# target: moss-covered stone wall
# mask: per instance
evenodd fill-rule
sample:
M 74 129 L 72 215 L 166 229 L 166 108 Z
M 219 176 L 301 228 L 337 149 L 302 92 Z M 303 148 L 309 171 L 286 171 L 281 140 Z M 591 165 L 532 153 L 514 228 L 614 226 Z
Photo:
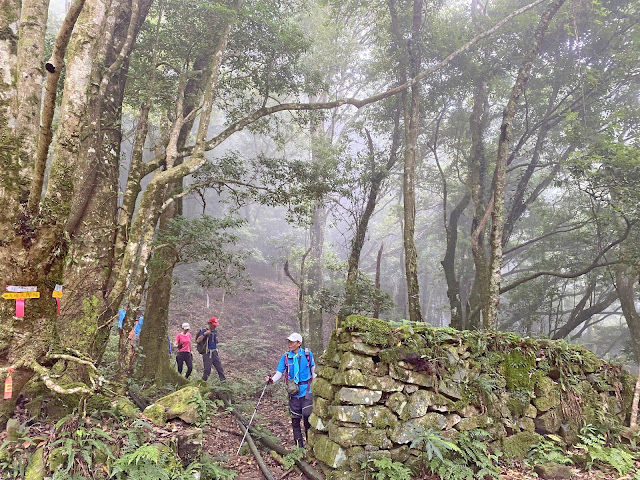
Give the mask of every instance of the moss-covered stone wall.
M 490 434 L 489 446 L 512 458 L 522 456 L 546 434 L 557 434 L 571 444 L 584 423 L 612 425 L 623 423 L 630 408 L 632 393 L 632 377 L 619 366 L 606 363 L 584 348 L 569 345 L 565 342 L 525 338 L 510 333 L 463 331 L 412 324 L 399 326 L 381 320 L 351 315 L 338 330 L 334 331 L 326 351 L 317 361 L 317 376 L 312 385 L 314 399 L 309 445 L 329 479 L 360 479 L 360 464 L 368 458 L 386 456 L 410 466 L 421 452 L 410 445 L 424 430 L 435 429 L 444 437 L 454 439 L 463 431 L 482 428 Z

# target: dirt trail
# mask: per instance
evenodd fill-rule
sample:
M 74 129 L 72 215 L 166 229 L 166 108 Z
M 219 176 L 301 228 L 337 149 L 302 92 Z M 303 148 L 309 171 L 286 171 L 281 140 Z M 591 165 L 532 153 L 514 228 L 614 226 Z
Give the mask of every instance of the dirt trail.
M 242 291 L 233 296 L 225 296 L 224 306 L 220 301 L 221 294 L 212 290 L 210 294 L 210 308 L 206 309 L 205 296 L 190 303 L 177 301 L 171 310 L 169 331 L 173 338 L 180 330 L 180 325 L 184 320 L 191 323 L 193 333 L 205 326 L 207 321 L 212 315 L 219 316 L 220 355 L 227 377 L 235 383 L 240 383 L 234 398 L 239 398 L 246 417 L 250 418 L 262 390 L 265 373 L 274 373 L 280 355 L 286 351 L 286 337 L 290 332 L 298 330 L 296 317 L 297 303 L 297 289 L 284 279 L 280 282 L 273 278 L 254 278 L 253 291 Z M 247 447 L 243 447 L 240 456 L 236 454 L 242 435 L 234 417 L 220 408 L 205 428 L 204 447 L 210 455 L 221 460 L 224 466 L 238 472 L 237 480 L 260 480 L 264 478 L 256 462 Z M 286 394 L 282 384 L 268 386 L 253 423 L 264 427 L 280 438 L 286 447 L 293 444 L 290 421 L 287 412 Z M 516 465 L 502 468 L 501 478 L 507 480 L 531 480 L 539 478 L 528 466 Z M 588 480 L 632 480 L 632 475 L 623 476 L 597 471 L 585 472 L 575 468 L 573 479 Z M 292 470 L 287 471 L 266 452 L 261 453 L 276 479 L 304 478 L 300 473 Z M 194 352 L 194 374 L 198 378 L 202 372 L 201 356 Z M 421 476 L 416 480 L 436 480 L 436 476 Z M 214 369 L 212 377 L 217 377 Z M 325 324 L 332 320 L 327 318 Z

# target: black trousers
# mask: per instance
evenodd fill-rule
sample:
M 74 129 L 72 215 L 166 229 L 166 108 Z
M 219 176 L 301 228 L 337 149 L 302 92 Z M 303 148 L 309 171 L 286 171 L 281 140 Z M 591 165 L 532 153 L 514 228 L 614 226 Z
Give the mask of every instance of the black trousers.
M 226 379 L 223 368 L 217 350 L 213 350 L 203 355 L 203 360 L 204 370 L 203 374 L 202 379 L 206 381 L 210 375 L 212 366 L 214 366 L 216 370 L 221 381 L 227 380 Z
M 186 362 L 187 369 L 185 377 L 188 379 L 192 371 L 193 366 L 192 357 L 192 352 L 178 352 L 176 355 L 177 368 L 179 373 L 182 374 L 183 366 Z
M 305 430 L 305 439 L 307 438 L 309 429 L 310 429 L 309 417 L 312 412 L 312 394 L 309 393 L 306 397 L 289 397 L 289 408 L 292 421 L 292 426 L 294 441 L 298 447 L 303 447 L 303 438 L 301 428 L 301 420 L 303 421 Z

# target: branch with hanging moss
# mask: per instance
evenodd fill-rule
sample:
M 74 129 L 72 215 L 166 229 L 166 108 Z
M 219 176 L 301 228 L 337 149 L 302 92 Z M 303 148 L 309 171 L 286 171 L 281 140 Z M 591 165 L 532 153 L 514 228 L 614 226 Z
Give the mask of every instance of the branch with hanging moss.
M 46 358 L 52 359 L 69 361 L 77 363 L 84 365 L 88 367 L 97 373 L 97 369 L 94 364 L 90 361 L 79 358 L 71 355 L 63 354 L 50 354 Z
M 66 395 L 81 393 L 92 395 L 95 391 L 84 385 L 71 388 L 65 388 L 54 382 L 51 378 L 50 370 L 34 361 L 34 362 L 30 364 L 30 368 L 37 374 L 39 375 L 47 388 L 59 394 Z

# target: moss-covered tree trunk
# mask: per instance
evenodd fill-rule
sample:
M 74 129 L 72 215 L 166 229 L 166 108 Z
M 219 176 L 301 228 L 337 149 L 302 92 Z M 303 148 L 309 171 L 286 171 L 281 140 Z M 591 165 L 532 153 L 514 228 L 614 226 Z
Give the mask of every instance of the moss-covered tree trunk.
M 553 0 L 545 9 L 535 30 L 532 41 L 520 67 L 508 102 L 505 108 L 501 125 L 493 183 L 494 188 L 490 244 L 491 250 L 488 307 L 487 316 L 484 320 L 484 327 L 489 330 L 497 329 L 503 250 L 503 233 L 505 222 L 505 188 L 507 169 L 507 161 L 510 154 L 511 142 L 511 135 L 518 102 L 528 82 L 533 64 L 537 58 L 546 32 L 551 21 L 565 0 Z
M 168 327 L 169 310 L 172 280 L 173 266 L 176 259 L 176 254 L 170 247 L 156 249 L 153 255 L 153 260 L 150 265 L 149 280 L 149 285 L 147 293 L 147 306 L 145 310 L 144 326 L 140 334 L 140 345 L 142 349 L 143 357 L 139 362 L 137 375 L 146 381 L 153 381 L 155 385 L 162 385 L 176 376 L 170 366 Z M 171 204 L 162 214 L 159 221 L 158 232 L 166 229 L 170 221 L 174 218 L 176 210 L 175 204 Z
M 32 98 L 28 98 L 24 92 L 30 91 L 39 98 L 41 89 L 35 87 L 39 79 L 30 77 L 37 74 L 34 55 L 27 42 L 34 41 L 36 54 L 43 41 L 46 11 L 41 4 L 25 4 L 24 20 L 30 20 L 30 26 L 20 20 L 20 2 L 6 1 L 0 9 L 0 56 L 3 63 L 0 79 L 0 201 L 0 274 L 3 284 L 21 286 L 36 286 L 41 298 L 25 299 L 24 317 L 17 317 L 17 301 L 12 299 L 0 299 L 0 381 L 2 385 L 10 368 L 14 369 L 13 377 L 13 397 L 0 403 L 0 428 L 13 412 L 16 400 L 25 383 L 32 377 L 36 362 L 47 363 L 46 353 L 57 346 L 56 326 L 55 322 L 56 308 L 52 295 L 54 286 L 62 281 L 61 274 L 67 248 L 67 243 L 58 226 L 48 218 L 32 218 L 26 210 L 30 174 L 33 158 L 24 153 L 33 147 L 33 126 L 25 124 L 32 121 L 26 110 L 33 112 Z M 18 79 L 18 65 L 29 78 Z M 25 112 L 19 112 L 20 104 L 25 108 Z
M 473 214 L 471 229 L 471 249 L 473 257 L 475 270 L 473 286 L 469 296 L 469 315 L 463 328 L 479 329 L 481 325 L 481 318 L 486 314 L 485 309 L 488 290 L 488 262 L 485 241 L 485 231 L 487 219 L 486 211 L 488 202 L 486 198 L 487 194 L 486 175 L 488 169 L 484 137 L 489 122 L 488 84 L 484 75 L 480 74 L 475 81 L 473 96 L 473 109 L 469 120 L 471 137 L 471 149 L 469 159 L 469 174 Z
M 102 356 L 117 307 L 106 302 L 109 274 L 114 265 L 113 244 L 116 222 L 120 156 L 122 107 L 128 62 L 120 60 L 121 52 L 129 50 L 135 34 L 139 29 L 151 2 L 144 0 L 133 10 L 129 2 L 113 0 L 106 15 L 103 35 L 97 38 L 100 62 L 94 65 L 80 140 L 76 163 L 79 181 L 74 182 L 74 194 L 66 224 L 66 229 L 71 238 L 70 261 L 64 275 L 65 293 L 59 324 L 63 344 L 72 346 L 97 361 Z M 80 367 L 76 369 L 80 380 L 86 380 L 86 371 Z M 68 374 L 76 373 L 68 370 Z
M 303 335 L 305 339 L 305 346 L 309 348 L 314 352 L 320 352 L 324 351 L 323 338 L 323 311 L 318 299 L 323 288 L 324 262 L 324 242 L 327 214 L 325 206 L 318 203 L 314 211 L 313 222 L 310 228 L 310 250 L 308 260 L 307 277 L 304 284 L 306 288 L 303 309 Z
M 171 368 L 171 358 L 169 354 L 169 342 L 173 343 L 173 339 L 169 338 L 169 311 L 174 267 L 178 259 L 175 251 L 166 247 L 154 251 L 149 273 L 149 285 L 147 293 L 147 307 L 145 313 L 145 328 L 141 330 L 140 343 L 144 356 L 140 359 L 137 373 L 139 377 L 149 380 L 153 378 L 156 385 L 161 385 L 167 382 L 175 382 L 184 379 Z M 190 111 L 200 103 L 204 86 L 203 81 L 205 77 L 201 75 L 190 79 L 185 88 L 185 110 Z M 182 215 L 182 199 L 178 198 L 167 206 L 159 218 L 158 233 L 166 230 L 172 220 L 178 215 Z M 178 139 L 178 149 L 183 148 L 193 125 L 193 121 L 187 121 L 180 132 Z M 200 70 L 206 66 L 207 58 L 199 58 L 194 63 L 194 70 Z M 169 186 L 168 191 L 173 192 L 182 190 L 182 179 Z

